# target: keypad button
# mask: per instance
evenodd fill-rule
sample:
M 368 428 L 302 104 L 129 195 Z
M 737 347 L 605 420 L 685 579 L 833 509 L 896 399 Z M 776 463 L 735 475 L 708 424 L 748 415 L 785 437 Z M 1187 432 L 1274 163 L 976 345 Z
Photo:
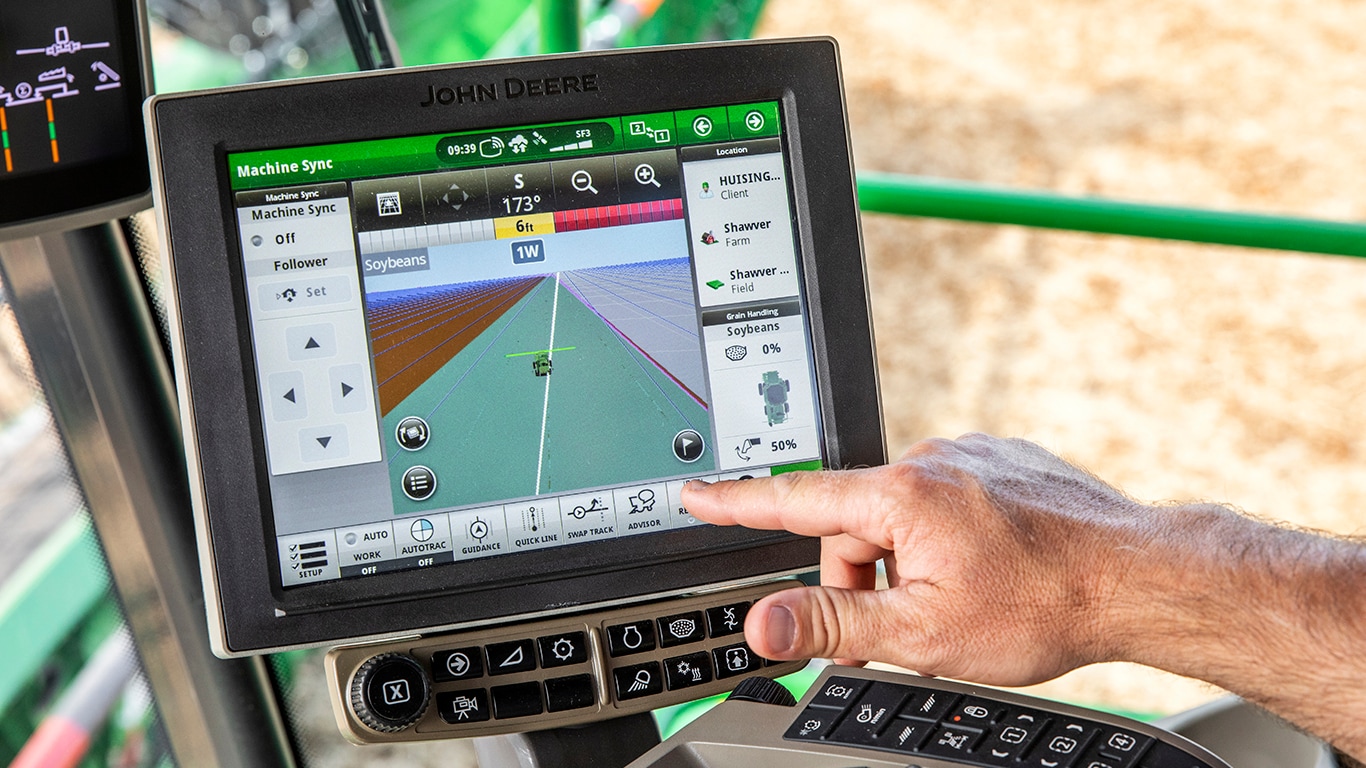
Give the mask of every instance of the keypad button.
M 877 737 L 895 718 L 895 714 L 911 693 L 907 687 L 874 681 L 850 708 L 847 716 L 829 738 L 836 741 L 868 745 L 875 743 Z
M 867 681 L 844 677 L 830 677 L 822 688 L 810 702 L 808 706 L 842 709 L 856 701 L 858 696 L 867 685 Z
M 938 721 L 944 718 L 960 697 L 956 694 L 937 690 L 917 689 L 898 716 L 904 718 Z
M 958 760 L 964 760 L 982 738 L 983 731 L 973 728 L 954 725 L 942 725 L 932 733 L 921 749 L 922 753 Z
M 704 651 L 667 659 L 664 663 L 664 668 L 668 690 L 676 690 L 703 684 L 712 681 L 712 670 L 710 656 Z
M 967 697 L 958 703 L 943 719 L 950 723 L 978 728 L 984 728 L 993 723 L 1005 714 L 1007 707 L 1001 703 L 975 697 Z
M 746 643 L 713 649 L 712 653 L 714 658 L 717 678 L 722 679 L 750 673 L 761 669 L 761 658 L 751 650 Z
M 1069 768 L 1077 762 L 1099 729 L 1093 725 L 1066 720 L 1060 720 L 1053 723 L 1029 751 L 1022 764 L 1031 768 Z
M 1102 730 L 1096 741 L 1096 750 L 1102 755 L 1116 768 L 1130 768 L 1147 749 L 1152 742 L 1150 737 L 1119 729 L 1107 728 Z
M 784 738 L 796 740 L 815 741 L 822 739 L 831 729 L 840 717 L 840 713 L 829 709 L 807 708 L 794 721 L 784 734 Z
M 743 631 L 745 619 L 750 606 L 748 602 L 710 608 L 705 611 L 709 636 L 715 638 L 737 634 Z
M 663 689 L 663 681 L 658 662 L 651 662 L 619 668 L 612 671 L 617 699 L 623 701 L 661 693 Z
M 563 634 L 537 638 L 543 668 L 550 668 L 582 663 L 588 661 L 588 652 L 585 632 L 572 632 Z
M 472 689 L 470 690 L 438 693 L 436 697 L 438 713 L 446 723 L 453 724 L 480 722 L 488 720 L 490 716 L 488 693 L 482 689 Z
M 992 727 L 987 738 L 977 752 L 984 758 L 1006 764 L 1016 759 L 1026 752 L 1048 724 L 1047 720 L 1040 715 L 1011 709 L 1004 717 L 1000 723 Z
M 541 714 L 543 710 L 540 683 L 533 681 L 496 687 L 492 688 L 493 711 L 496 718 L 501 719 L 523 717 Z
M 536 668 L 535 649 L 531 640 L 527 639 L 501 643 L 493 643 L 486 647 L 489 675 L 499 675 L 530 671 Z
M 587 674 L 550 679 L 545 682 L 547 708 L 550 713 L 593 706 L 596 702 L 595 689 L 592 676 Z
M 447 651 L 434 652 L 432 659 L 432 669 L 434 679 L 439 682 L 470 679 L 474 679 L 483 676 L 483 663 L 481 651 L 478 646 L 470 647 Z
M 687 613 L 668 616 L 658 619 L 658 627 L 660 646 L 666 648 L 694 642 L 705 639 L 702 614 L 699 610 Z
M 890 724 L 876 740 L 873 745 L 877 747 L 905 752 L 910 752 L 918 748 L 928 735 L 936 726 L 932 723 L 926 721 L 906 720 L 897 718 L 892 720 Z
M 608 626 L 607 630 L 609 655 L 613 657 L 617 657 L 651 650 L 655 648 L 654 624 L 649 619 L 628 624 Z
M 1094 747 L 1076 762 L 1075 768 L 1120 768 L 1120 761 L 1103 755 Z
M 1142 760 L 1142 768 L 1210 768 L 1207 764 L 1170 744 L 1156 742 Z

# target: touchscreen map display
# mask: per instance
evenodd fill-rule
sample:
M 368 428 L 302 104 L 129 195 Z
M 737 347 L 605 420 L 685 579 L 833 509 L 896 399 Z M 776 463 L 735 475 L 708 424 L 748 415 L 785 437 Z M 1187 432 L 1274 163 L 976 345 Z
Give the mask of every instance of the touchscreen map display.
M 766 474 L 821 467 L 820 428 L 779 104 L 766 102 L 492 130 L 229 154 L 228 171 L 234 194 L 281 580 L 285 587 L 697 526 L 678 501 L 684 481 Z

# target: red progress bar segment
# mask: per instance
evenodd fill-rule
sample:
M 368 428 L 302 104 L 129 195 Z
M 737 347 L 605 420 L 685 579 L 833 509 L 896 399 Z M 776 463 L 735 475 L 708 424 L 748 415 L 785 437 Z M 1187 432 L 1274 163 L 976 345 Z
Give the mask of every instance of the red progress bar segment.
M 555 233 L 625 225 L 667 221 L 681 219 L 683 215 L 682 198 L 676 198 L 665 200 L 589 208 L 554 212 Z
M 52 160 L 54 164 L 60 162 L 58 144 L 55 133 L 55 125 L 52 102 L 52 99 L 45 99 L 52 152 Z

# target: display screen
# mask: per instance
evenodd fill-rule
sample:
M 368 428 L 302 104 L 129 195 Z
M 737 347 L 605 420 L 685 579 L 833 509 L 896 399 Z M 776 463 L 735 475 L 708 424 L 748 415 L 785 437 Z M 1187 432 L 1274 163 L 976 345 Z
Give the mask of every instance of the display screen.
M 124 72 L 126 64 L 113 2 L 80 0 L 41 3 L 13 0 L 0 3 L 0 153 L 0 181 L 49 172 L 129 153 L 137 123 L 130 118 L 126 85 L 137 93 L 141 88 L 137 72 Z
M 235 205 L 281 583 L 287 587 L 641 535 L 698 525 L 678 501 L 685 480 L 763 475 L 822 466 L 820 426 L 779 104 L 764 102 L 502 129 L 232 153 L 226 159 Z

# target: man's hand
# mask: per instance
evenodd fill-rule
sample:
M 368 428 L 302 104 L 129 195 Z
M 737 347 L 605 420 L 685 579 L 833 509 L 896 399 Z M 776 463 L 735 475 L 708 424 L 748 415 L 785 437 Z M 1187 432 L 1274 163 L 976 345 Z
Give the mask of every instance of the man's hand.
M 847 472 L 790 473 L 776 477 L 706 486 L 691 482 L 683 495 L 684 506 L 699 519 L 822 537 L 822 587 L 780 592 L 758 603 L 749 613 L 745 636 L 758 654 L 777 659 L 812 657 L 886 661 L 928 674 L 1017 686 L 1042 681 L 1110 655 L 1099 620 L 1112 591 L 1113 548 L 1132 537 L 1131 528 L 1140 506 L 1106 484 L 1029 442 L 969 435 L 957 441 L 931 440 L 917 444 L 900 462 L 885 467 Z M 885 560 L 890 590 L 873 592 L 876 561 Z
M 1261 704 L 1362 761 L 1366 753 L 1366 545 L 1263 524 L 1213 504 L 1145 506 L 1030 442 L 971 434 L 954 441 L 923 440 L 897 464 L 866 470 L 784 474 L 773 478 L 685 486 L 682 501 L 691 514 L 710 523 L 777 529 L 822 538 L 822 587 L 785 590 L 757 602 L 746 619 L 745 637 L 756 652 L 773 659 L 816 657 L 890 662 L 919 672 L 991 684 L 1020 685 L 1043 681 L 1090 662 L 1130 660 L 1214 683 Z M 885 561 L 890 589 L 874 592 L 875 563 Z

